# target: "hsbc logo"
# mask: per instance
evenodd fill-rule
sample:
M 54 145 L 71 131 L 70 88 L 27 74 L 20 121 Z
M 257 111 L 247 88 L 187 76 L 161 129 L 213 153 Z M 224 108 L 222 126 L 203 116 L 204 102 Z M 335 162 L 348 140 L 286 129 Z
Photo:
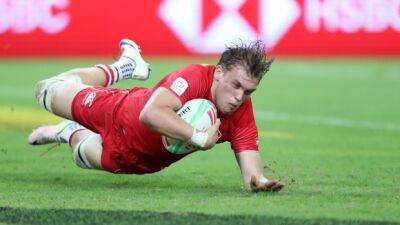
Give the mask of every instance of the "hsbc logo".
M 375 33 L 383 32 L 389 29 L 396 32 L 400 32 L 400 0 L 318 0 L 306 0 L 304 9 L 305 19 L 305 25 L 308 31 L 316 33 L 315 32 L 325 31 L 331 33 L 341 32 L 350 34 L 358 32 Z
M 5 33 L 9 31 L 16 34 L 25 34 L 30 33 L 37 29 L 49 34 L 53 34 L 61 32 L 70 24 L 70 14 L 64 10 L 69 6 L 69 0 L 0 0 L 0 34 Z
M 290 30 L 295 23 L 302 19 L 299 24 L 307 35 L 317 35 L 317 33 L 326 33 L 331 34 L 338 33 L 351 34 L 358 33 L 371 34 L 384 32 L 390 30 L 400 34 L 400 0 L 305 0 L 301 1 L 293 0 L 163 0 L 158 9 L 159 15 L 169 27 L 181 40 L 189 50 L 198 53 L 219 53 L 224 50 L 226 44 L 241 39 L 245 41 L 257 39 L 262 39 L 271 51 Z
M 188 48 L 195 52 L 202 53 L 218 53 L 224 50 L 226 43 L 235 42 L 239 39 L 246 41 L 261 39 L 265 42 L 268 48 L 273 48 L 292 26 L 297 21 L 300 16 L 300 8 L 297 2 L 293 0 L 164 0 L 160 5 L 158 11 L 159 15 L 169 27 L 181 40 Z M 259 9 L 255 13 L 254 9 Z

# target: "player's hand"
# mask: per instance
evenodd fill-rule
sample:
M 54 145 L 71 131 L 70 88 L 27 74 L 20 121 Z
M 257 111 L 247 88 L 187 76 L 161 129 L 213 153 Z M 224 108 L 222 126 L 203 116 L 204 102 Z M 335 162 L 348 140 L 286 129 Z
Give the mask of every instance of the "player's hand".
M 217 119 L 215 124 L 214 124 L 209 128 L 206 131 L 208 135 L 208 137 L 205 145 L 202 149 L 201 147 L 202 150 L 207 150 L 212 148 L 216 143 L 220 137 L 221 135 L 219 131 L 219 127 L 221 123 L 220 119 Z
M 284 186 L 284 184 L 279 181 L 275 180 L 273 180 L 261 179 L 264 177 L 260 177 L 252 176 L 251 179 L 250 183 L 250 187 L 253 192 L 263 191 L 272 192 L 279 192 Z

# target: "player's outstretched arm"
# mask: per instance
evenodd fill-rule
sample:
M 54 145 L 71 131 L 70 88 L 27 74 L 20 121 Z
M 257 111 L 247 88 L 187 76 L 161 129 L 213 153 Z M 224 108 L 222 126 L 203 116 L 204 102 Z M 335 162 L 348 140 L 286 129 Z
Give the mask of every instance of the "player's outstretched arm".
M 280 181 L 274 180 L 269 180 L 264 176 L 263 172 L 263 168 L 259 154 L 259 152 L 254 150 L 246 150 L 235 154 L 236 158 L 240 168 L 243 176 L 244 186 L 245 189 L 250 190 L 254 192 L 263 191 L 272 191 L 276 192 L 281 190 L 285 186 Z

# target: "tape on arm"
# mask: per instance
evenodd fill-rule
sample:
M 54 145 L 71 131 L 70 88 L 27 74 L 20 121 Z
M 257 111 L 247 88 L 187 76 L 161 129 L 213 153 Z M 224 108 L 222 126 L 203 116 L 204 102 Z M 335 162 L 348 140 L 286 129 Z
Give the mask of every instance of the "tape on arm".
M 208 134 L 205 132 L 199 131 L 196 129 L 194 129 L 193 134 L 189 141 L 193 144 L 194 144 L 200 147 L 204 147 L 206 143 L 208 138 Z

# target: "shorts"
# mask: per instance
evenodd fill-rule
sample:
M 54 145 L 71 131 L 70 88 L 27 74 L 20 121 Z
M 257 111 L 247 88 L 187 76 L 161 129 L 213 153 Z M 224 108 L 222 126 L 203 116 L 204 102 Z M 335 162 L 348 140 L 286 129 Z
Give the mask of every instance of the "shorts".
M 102 139 L 102 149 L 101 164 L 104 170 L 114 173 L 134 173 L 141 174 L 142 172 L 133 166 L 124 164 L 124 152 L 128 152 L 129 150 L 119 129 L 120 129 L 115 120 L 115 116 L 120 105 L 123 100 L 129 93 L 129 91 L 117 89 L 113 89 L 104 87 L 90 87 L 80 91 L 75 97 L 72 103 L 71 110 L 73 119 L 77 122 L 94 132 L 99 134 Z

